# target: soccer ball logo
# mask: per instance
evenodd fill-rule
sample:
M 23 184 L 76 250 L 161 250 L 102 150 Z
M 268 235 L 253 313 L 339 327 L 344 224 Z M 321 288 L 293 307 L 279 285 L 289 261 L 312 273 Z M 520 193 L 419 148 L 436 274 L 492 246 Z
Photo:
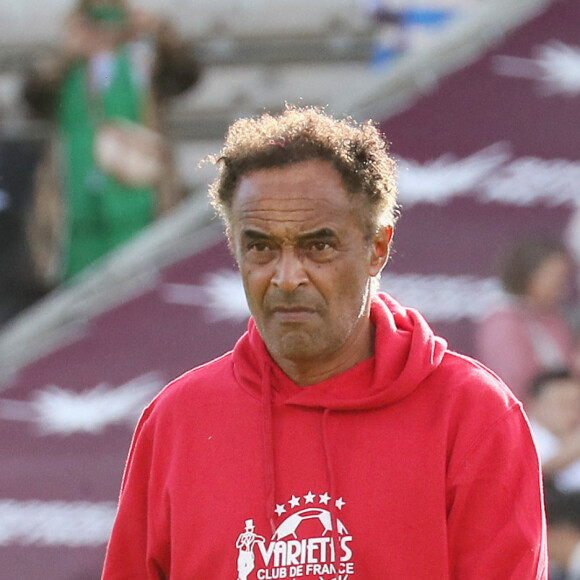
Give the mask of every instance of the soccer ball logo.
M 295 539 L 298 539 L 297 531 L 299 527 L 308 525 L 305 522 L 312 520 L 318 525 L 322 526 L 321 536 L 325 536 L 332 531 L 332 521 L 331 514 L 328 510 L 317 508 L 308 508 L 293 514 L 283 521 L 274 534 L 273 540 L 283 540 L 291 536 Z M 337 528 L 340 535 L 344 535 L 348 532 L 345 527 L 339 519 L 337 519 Z

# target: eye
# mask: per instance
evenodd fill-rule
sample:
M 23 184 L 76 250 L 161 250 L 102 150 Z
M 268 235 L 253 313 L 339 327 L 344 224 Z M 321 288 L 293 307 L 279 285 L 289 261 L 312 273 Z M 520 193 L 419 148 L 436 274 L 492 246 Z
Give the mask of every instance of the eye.
M 248 250 L 251 251 L 260 253 L 271 249 L 271 247 L 269 243 L 265 241 L 259 240 L 261 241 L 255 241 L 249 244 L 248 245 Z
M 265 264 L 272 260 L 275 255 L 276 251 L 274 244 L 268 240 L 257 239 L 259 240 L 252 240 L 248 242 L 245 248 L 245 253 L 246 259 L 255 264 Z
M 310 246 L 310 250 L 314 252 L 322 252 L 331 248 L 331 246 L 328 242 L 322 241 L 313 241 Z
M 321 262 L 330 261 L 334 256 L 336 251 L 336 247 L 331 241 L 325 240 L 313 240 L 307 244 L 306 250 L 309 257 L 312 261 Z

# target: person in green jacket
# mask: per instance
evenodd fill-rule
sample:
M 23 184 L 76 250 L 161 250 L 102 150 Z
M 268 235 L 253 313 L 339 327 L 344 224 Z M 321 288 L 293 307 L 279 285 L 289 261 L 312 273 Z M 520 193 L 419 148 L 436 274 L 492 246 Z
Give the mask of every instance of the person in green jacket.
M 176 184 L 170 152 L 161 138 L 156 141 L 161 169 L 155 176 L 128 180 L 111 170 L 101 159 L 97 144 L 105 127 L 134 127 L 156 140 L 161 129 L 159 114 L 164 101 L 190 88 L 199 80 L 200 68 L 191 46 L 179 38 L 171 24 L 129 6 L 125 0 L 80 0 L 67 19 L 62 45 L 58 52 L 36 62 L 25 83 L 24 96 L 34 112 L 56 121 L 56 137 L 39 171 L 35 197 L 45 197 L 33 201 L 29 223 L 30 256 L 38 276 L 46 281 L 70 278 L 92 263 L 131 238 L 179 200 L 181 190 Z M 137 161 L 116 141 L 108 144 L 110 157 L 125 170 Z

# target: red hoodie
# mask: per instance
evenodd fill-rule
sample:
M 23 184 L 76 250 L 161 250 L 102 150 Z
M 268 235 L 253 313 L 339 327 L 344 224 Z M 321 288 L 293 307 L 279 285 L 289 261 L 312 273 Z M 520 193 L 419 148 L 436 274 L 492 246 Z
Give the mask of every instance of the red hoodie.
M 267 580 L 285 578 L 328 580 L 477 580 L 547 580 L 547 562 L 539 464 L 526 419 L 520 404 L 497 377 L 473 360 L 447 350 L 445 342 L 434 335 L 420 314 L 381 294 L 372 302 L 371 317 L 376 329 L 374 357 L 333 378 L 309 387 L 297 387 L 271 359 L 253 321 L 231 353 L 189 372 L 170 384 L 147 408 L 136 430 L 122 487 L 119 510 L 107 553 L 103 580 Z

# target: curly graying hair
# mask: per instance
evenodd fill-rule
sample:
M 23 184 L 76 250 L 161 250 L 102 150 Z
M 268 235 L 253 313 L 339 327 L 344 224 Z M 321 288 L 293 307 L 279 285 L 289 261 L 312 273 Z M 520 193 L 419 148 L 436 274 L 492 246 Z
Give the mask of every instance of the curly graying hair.
M 255 170 L 277 167 L 314 159 L 329 161 L 340 174 L 347 192 L 351 195 L 365 194 L 369 210 L 368 228 L 373 231 L 382 226 L 394 225 L 398 217 L 396 178 L 396 164 L 387 152 L 388 146 L 375 126 L 370 122 L 358 124 L 352 119 L 337 120 L 318 108 L 289 106 L 277 117 L 267 113 L 257 118 L 240 119 L 230 127 L 221 154 L 210 159 L 220 167 L 218 177 L 210 186 L 209 192 L 212 203 L 228 226 L 230 222 L 230 212 L 234 195 L 243 176 Z

